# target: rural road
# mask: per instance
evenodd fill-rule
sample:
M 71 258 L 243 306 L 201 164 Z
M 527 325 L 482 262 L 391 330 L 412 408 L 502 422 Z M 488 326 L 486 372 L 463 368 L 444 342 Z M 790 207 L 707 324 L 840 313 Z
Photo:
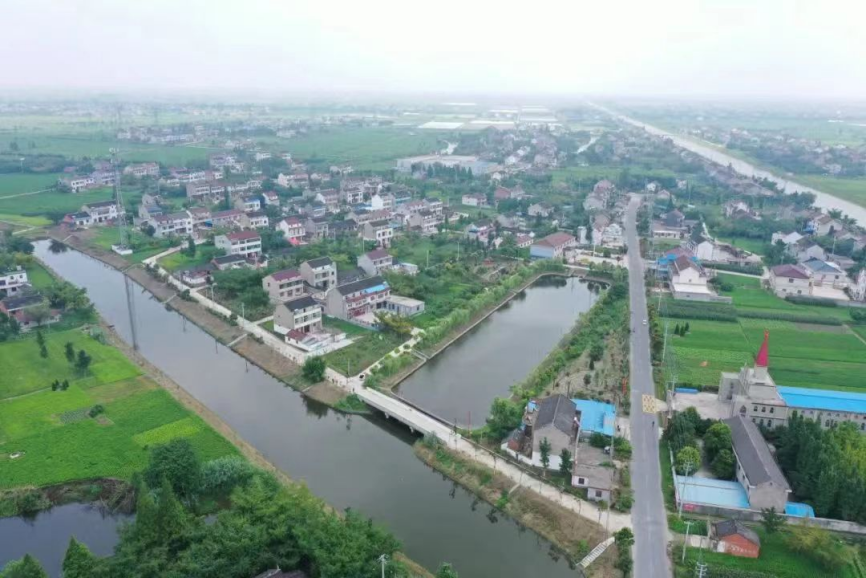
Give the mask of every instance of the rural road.
M 658 416 L 642 412 L 642 395 L 654 396 L 654 387 L 651 364 L 649 331 L 642 321 L 648 318 L 644 279 L 644 269 L 637 232 L 637 210 L 640 204 L 639 197 L 634 197 L 629 205 L 626 218 L 626 226 L 629 264 L 629 286 L 632 335 L 630 339 L 631 381 L 631 442 L 633 446 L 631 473 L 635 496 L 632 519 L 635 534 L 634 563 L 634 578 L 670 578 L 671 570 L 667 554 L 667 523 L 661 486 L 657 425 L 653 426 Z

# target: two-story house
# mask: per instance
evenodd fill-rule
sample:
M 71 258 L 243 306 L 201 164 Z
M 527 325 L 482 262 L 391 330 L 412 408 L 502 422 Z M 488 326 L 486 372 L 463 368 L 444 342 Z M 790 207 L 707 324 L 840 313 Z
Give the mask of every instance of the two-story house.
M 812 294 L 812 281 L 809 272 L 803 267 L 799 265 L 783 264 L 775 266 L 770 269 L 770 273 L 769 280 L 771 288 L 776 295 L 783 298 L 789 295 L 803 295 L 807 296 Z
M 373 221 L 369 221 L 364 224 L 363 233 L 363 240 L 376 242 L 379 247 L 386 247 L 390 246 L 394 233 L 393 227 L 388 219 Z
M 316 300 L 309 296 L 304 296 L 277 305 L 274 314 L 274 331 L 282 335 L 287 335 L 293 332 L 297 332 L 305 334 L 322 331 L 322 316 L 323 308 Z
M 390 297 L 390 286 L 380 275 L 369 278 L 338 286 L 329 290 L 326 296 L 326 311 L 328 315 L 346 320 L 355 321 L 369 326 L 376 324 L 376 319 L 369 315 L 381 310 L 386 310 L 388 298 Z
M 307 284 L 321 290 L 326 291 L 337 285 L 337 271 L 336 264 L 328 257 L 321 257 L 302 263 L 299 268 L 301 274 Z
M 393 258 L 388 252 L 383 249 L 376 249 L 358 257 L 358 266 L 369 276 L 379 275 L 388 270 L 393 266 Z
M 288 217 L 279 221 L 276 227 L 283 235 L 288 242 L 292 244 L 297 244 L 306 236 L 306 229 L 304 223 L 296 217 Z
M 262 286 L 272 302 L 281 302 L 291 300 L 300 297 L 304 294 L 304 278 L 298 270 L 292 269 L 287 269 L 265 276 L 262 280 Z
M 155 238 L 163 238 L 171 236 L 185 236 L 193 234 L 193 220 L 191 215 L 185 211 L 155 216 L 152 220 Z
M 240 228 L 249 227 L 250 225 L 249 219 L 245 213 L 237 209 L 230 209 L 228 210 L 212 212 L 211 219 L 213 227 L 220 228 Z
M 104 223 L 116 219 L 120 213 L 117 202 L 113 200 L 99 202 L 89 203 L 82 206 L 81 211 L 89 214 L 91 218 L 91 223 L 95 224 Z
M 240 255 L 246 258 L 257 257 L 262 253 L 262 241 L 260 235 L 254 231 L 235 231 L 222 235 L 217 235 L 214 241 L 217 248 L 223 250 L 226 255 Z
M 29 280 L 27 272 L 20 266 L 6 269 L 0 268 L 0 297 L 15 295 L 21 288 L 29 286 Z

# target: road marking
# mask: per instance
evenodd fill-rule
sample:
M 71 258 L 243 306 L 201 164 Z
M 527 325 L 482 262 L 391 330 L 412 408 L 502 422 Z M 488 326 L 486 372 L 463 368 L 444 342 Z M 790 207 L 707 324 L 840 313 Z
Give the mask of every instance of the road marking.
M 642 409 L 644 413 L 653 414 L 658 413 L 659 410 L 658 405 L 658 400 L 652 395 L 646 394 L 642 394 Z

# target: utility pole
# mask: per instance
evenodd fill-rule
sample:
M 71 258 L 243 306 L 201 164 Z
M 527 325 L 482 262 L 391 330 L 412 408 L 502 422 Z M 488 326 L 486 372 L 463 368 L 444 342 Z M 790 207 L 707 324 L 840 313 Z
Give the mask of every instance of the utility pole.
M 692 465 L 691 460 L 687 460 L 685 464 L 685 474 L 683 477 L 682 492 L 681 490 L 679 498 L 678 514 L 681 519 L 682 517 L 682 511 L 684 499 L 684 491 L 686 484 L 686 479 L 691 472 Z
M 708 570 L 706 563 L 698 563 L 695 570 L 696 572 L 696 578 L 706 578 L 708 575 L 707 569 Z
M 686 551 L 688 544 L 689 532 L 692 521 L 687 519 L 686 524 L 686 531 L 685 538 L 683 546 L 682 563 L 684 563 L 685 559 Z
M 377 559 L 380 561 L 381 565 L 381 578 L 385 578 L 385 569 L 387 562 L 387 557 L 384 553 Z

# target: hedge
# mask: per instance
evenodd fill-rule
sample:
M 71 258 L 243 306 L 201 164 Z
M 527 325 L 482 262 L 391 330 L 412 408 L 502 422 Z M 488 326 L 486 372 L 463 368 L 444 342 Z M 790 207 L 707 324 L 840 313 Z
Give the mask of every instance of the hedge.
M 797 304 L 827 307 L 837 307 L 838 305 L 835 301 L 823 298 L 798 295 L 789 295 L 784 298 L 790 302 Z
M 662 301 L 661 314 L 662 317 L 689 319 L 697 319 L 714 321 L 737 322 L 737 311 L 732 305 L 726 304 L 685 301 L 679 302 L 670 300 Z
M 792 313 L 781 311 L 771 313 L 764 311 L 751 311 L 744 309 L 737 311 L 740 317 L 792 322 L 797 323 L 801 323 L 825 325 L 833 325 L 837 326 L 842 325 L 842 320 L 833 317 Z

